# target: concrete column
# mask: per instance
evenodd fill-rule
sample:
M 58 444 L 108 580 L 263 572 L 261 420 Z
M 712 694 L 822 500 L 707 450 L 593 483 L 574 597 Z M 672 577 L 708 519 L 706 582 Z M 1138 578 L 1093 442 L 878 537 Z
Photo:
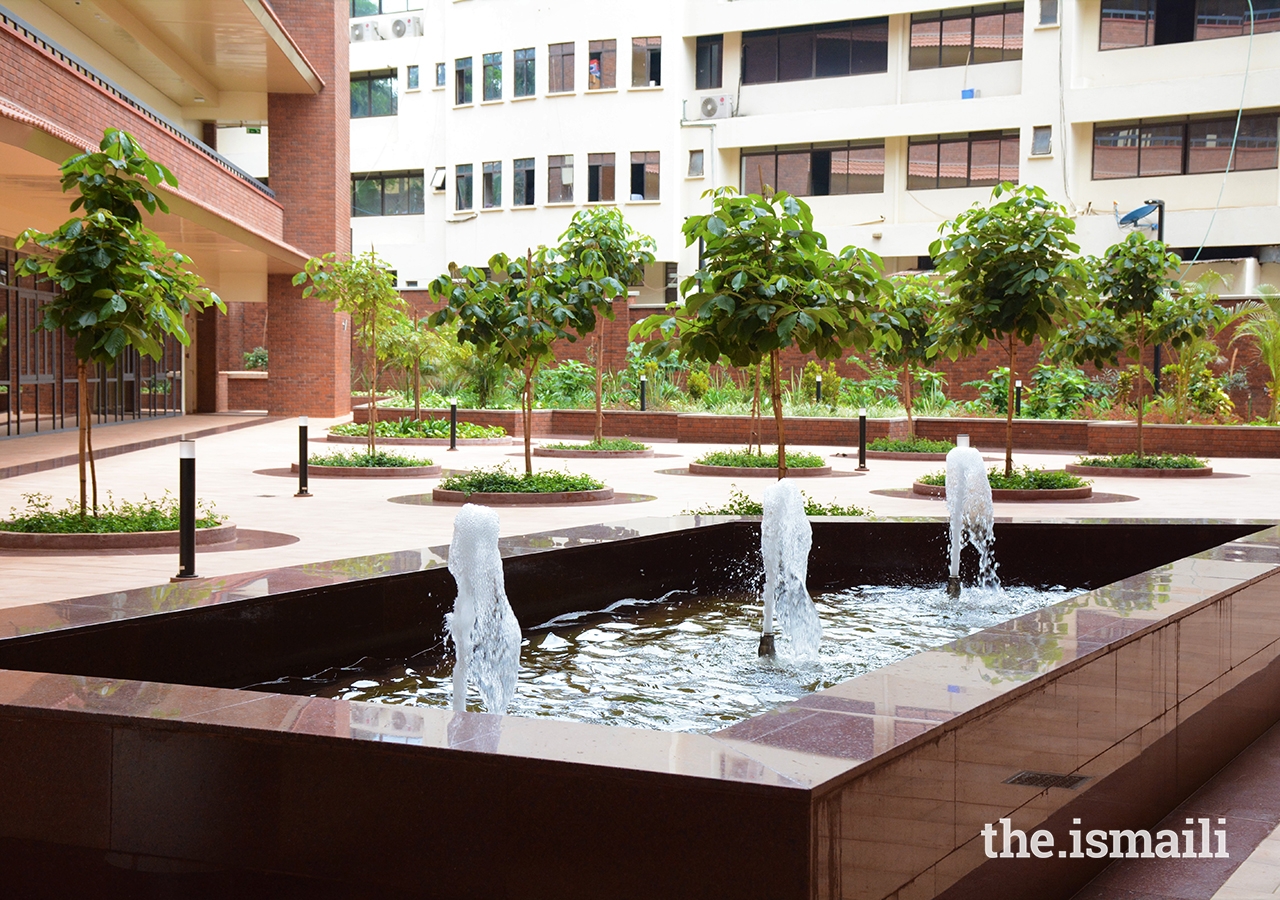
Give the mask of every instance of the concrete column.
M 284 210 L 284 240 L 315 257 L 329 252 L 350 253 L 350 214 L 348 16 L 347 0 L 274 0 L 271 7 L 325 83 L 319 94 L 272 94 L 268 96 L 270 184 Z M 330 304 L 303 299 L 288 275 L 269 275 L 268 284 L 269 409 L 273 415 L 338 416 L 350 411 L 350 325 L 347 316 L 335 314 Z

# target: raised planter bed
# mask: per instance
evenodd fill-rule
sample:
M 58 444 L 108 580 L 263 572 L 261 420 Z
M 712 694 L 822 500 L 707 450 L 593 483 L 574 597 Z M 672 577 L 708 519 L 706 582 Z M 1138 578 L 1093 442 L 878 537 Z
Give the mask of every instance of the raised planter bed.
M 101 533 L 36 533 L 0 531 L 0 550 L 113 550 L 146 549 L 171 547 L 177 550 L 180 540 L 180 531 L 168 531 Z M 227 523 L 210 528 L 196 529 L 196 546 L 218 545 L 236 542 L 236 524 Z
M 613 489 L 607 487 L 602 489 L 583 491 L 567 491 L 543 493 L 525 492 L 478 492 L 468 493 L 437 488 L 432 491 L 432 501 L 440 503 L 474 503 L 482 505 L 549 505 L 610 500 L 614 495 Z
M 356 467 L 315 465 L 308 463 L 308 475 L 319 477 L 387 478 L 416 477 L 425 477 L 440 476 L 443 467 L 438 464 L 426 466 L 398 467 L 393 466 L 377 467 Z M 298 473 L 298 463 L 292 463 L 290 469 L 292 473 Z
M 1206 477 L 1213 474 L 1213 467 L 1191 468 L 1126 468 L 1067 464 L 1064 469 L 1071 474 L 1093 477 L 1183 478 Z
M 919 452 L 886 451 L 866 450 L 867 459 L 896 460 L 910 460 L 934 462 L 946 461 L 947 453 Z
M 1034 502 L 1041 501 L 1061 501 L 1087 499 L 1092 496 L 1092 486 L 1086 485 L 1081 487 L 1056 489 L 992 489 L 992 501 Z M 924 496 L 946 498 L 946 487 L 913 482 L 912 492 Z
M 449 438 L 401 438 L 377 437 L 377 445 L 402 446 L 449 446 Z M 493 438 L 466 438 L 458 437 L 456 442 L 458 446 L 495 445 L 510 445 L 514 440 L 509 436 Z M 367 444 L 367 438 L 362 436 L 348 436 L 328 434 L 326 438 L 328 442 L 344 444 Z
M 534 456 L 556 458 L 579 458 L 588 459 L 592 458 L 619 459 L 652 457 L 654 453 L 652 448 L 640 450 L 587 450 L 543 448 L 534 448 L 532 452 Z
M 729 477 L 777 477 L 777 467 L 737 467 L 706 465 L 694 462 L 690 462 L 688 468 L 690 474 Z M 832 474 L 832 466 L 820 467 L 787 467 L 787 477 L 820 477 Z

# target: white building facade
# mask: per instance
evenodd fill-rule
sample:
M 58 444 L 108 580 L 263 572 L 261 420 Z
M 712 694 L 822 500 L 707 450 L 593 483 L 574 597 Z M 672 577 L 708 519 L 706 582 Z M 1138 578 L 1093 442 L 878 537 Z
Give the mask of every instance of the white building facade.
M 578 208 L 616 204 L 635 229 L 653 235 L 659 250 L 639 302 L 649 306 L 675 294 L 665 288 L 697 267 L 697 248 L 685 247 L 683 219 L 710 208 L 702 193 L 722 184 L 757 191 L 763 183 L 805 197 L 833 248 L 855 243 L 883 256 L 889 271 L 920 267 L 942 221 L 988 196 L 1001 179 L 1039 185 L 1076 215 L 1081 250 L 1095 254 L 1125 236 L 1115 217 L 1157 198 L 1165 203 L 1165 242 L 1189 256 L 1197 251 L 1233 276 L 1227 294 L 1252 294 L 1259 282 L 1280 283 L 1280 174 L 1277 169 L 1277 112 L 1280 108 L 1280 0 L 1236 0 L 1038 0 L 959 7 L 914 0 L 704 0 L 603 3 L 580 0 L 452 0 L 410 9 L 415 0 L 352 0 L 352 246 L 374 246 L 396 268 L 402 288 L 424 286 L 453 261 L 481 266 L 497 250 L 512 254 L 555 240 Z M 248 144 L 243 163 L 253 171 L 253 146 Z M 233 134 L 219 145 L 234 155 Z

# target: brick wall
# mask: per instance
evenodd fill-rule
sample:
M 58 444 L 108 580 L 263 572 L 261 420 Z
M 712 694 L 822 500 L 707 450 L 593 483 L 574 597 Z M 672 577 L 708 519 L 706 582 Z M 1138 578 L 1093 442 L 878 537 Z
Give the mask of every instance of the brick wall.
M 284 240 L 315 256 L 330 252 L 347 253 L 350 249 L 350 214 L 348 31 L 349 5 L 343 0 L 273 0 L 272 9 L 325 82 L 320 94 L 269 94 L 268 110 L 272 136 L 270 143 L 271 185 L 284 209 Z M 338 416 L 350 410 L 350 324 L 348 316 L 335 313 L 331 303 L 303 299 L 286 274 L 268 276 L 268 348 L 270 359 L 270 411 L 276 415 Z

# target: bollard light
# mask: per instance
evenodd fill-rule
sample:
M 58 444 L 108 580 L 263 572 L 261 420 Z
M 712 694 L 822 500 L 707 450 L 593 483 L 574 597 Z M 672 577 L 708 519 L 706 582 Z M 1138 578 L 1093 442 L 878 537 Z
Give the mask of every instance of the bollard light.
M 1023 383 L 1020 379 L 1015 381 L 1015 416 L 1021 416 L 1022 399 Z
M 197 577 L 195 571 L 196 493 L 195 482 L 195 441 L 186 439 L 179 441 L 180 473 L 180 487 L 179 491 L 180 509 L 179 521 L 180 541 L 180 560 L 179 569 L 176 579 L 189 579 Z
M 646 400 L 647 376 L 642 374 L 640 377 L 640 411 L 646 411 Z
M 822 375 L 818 374 L 816 377 L 816 402 L 822 402 Z
M 859 463 L 857 469 L 862 472 L 867 470 L 866 460 L 867 442 L 867 408 L 859 408 L 859 450 L 858 457 Z
M 450 438 L 449 451 L 456 451 L 457 447 L 456 443 L 457 439 L 457 398 L 450 398 Z
M 967 434 L 958 434 L 956 438 L 956 447 L 966 447 L 970 446 L 970 436 Z
M 299 484 L 295 497 L 312 497 L 308 489 L 308 416 L 299 416 L 299 457 L 298 462 Z

